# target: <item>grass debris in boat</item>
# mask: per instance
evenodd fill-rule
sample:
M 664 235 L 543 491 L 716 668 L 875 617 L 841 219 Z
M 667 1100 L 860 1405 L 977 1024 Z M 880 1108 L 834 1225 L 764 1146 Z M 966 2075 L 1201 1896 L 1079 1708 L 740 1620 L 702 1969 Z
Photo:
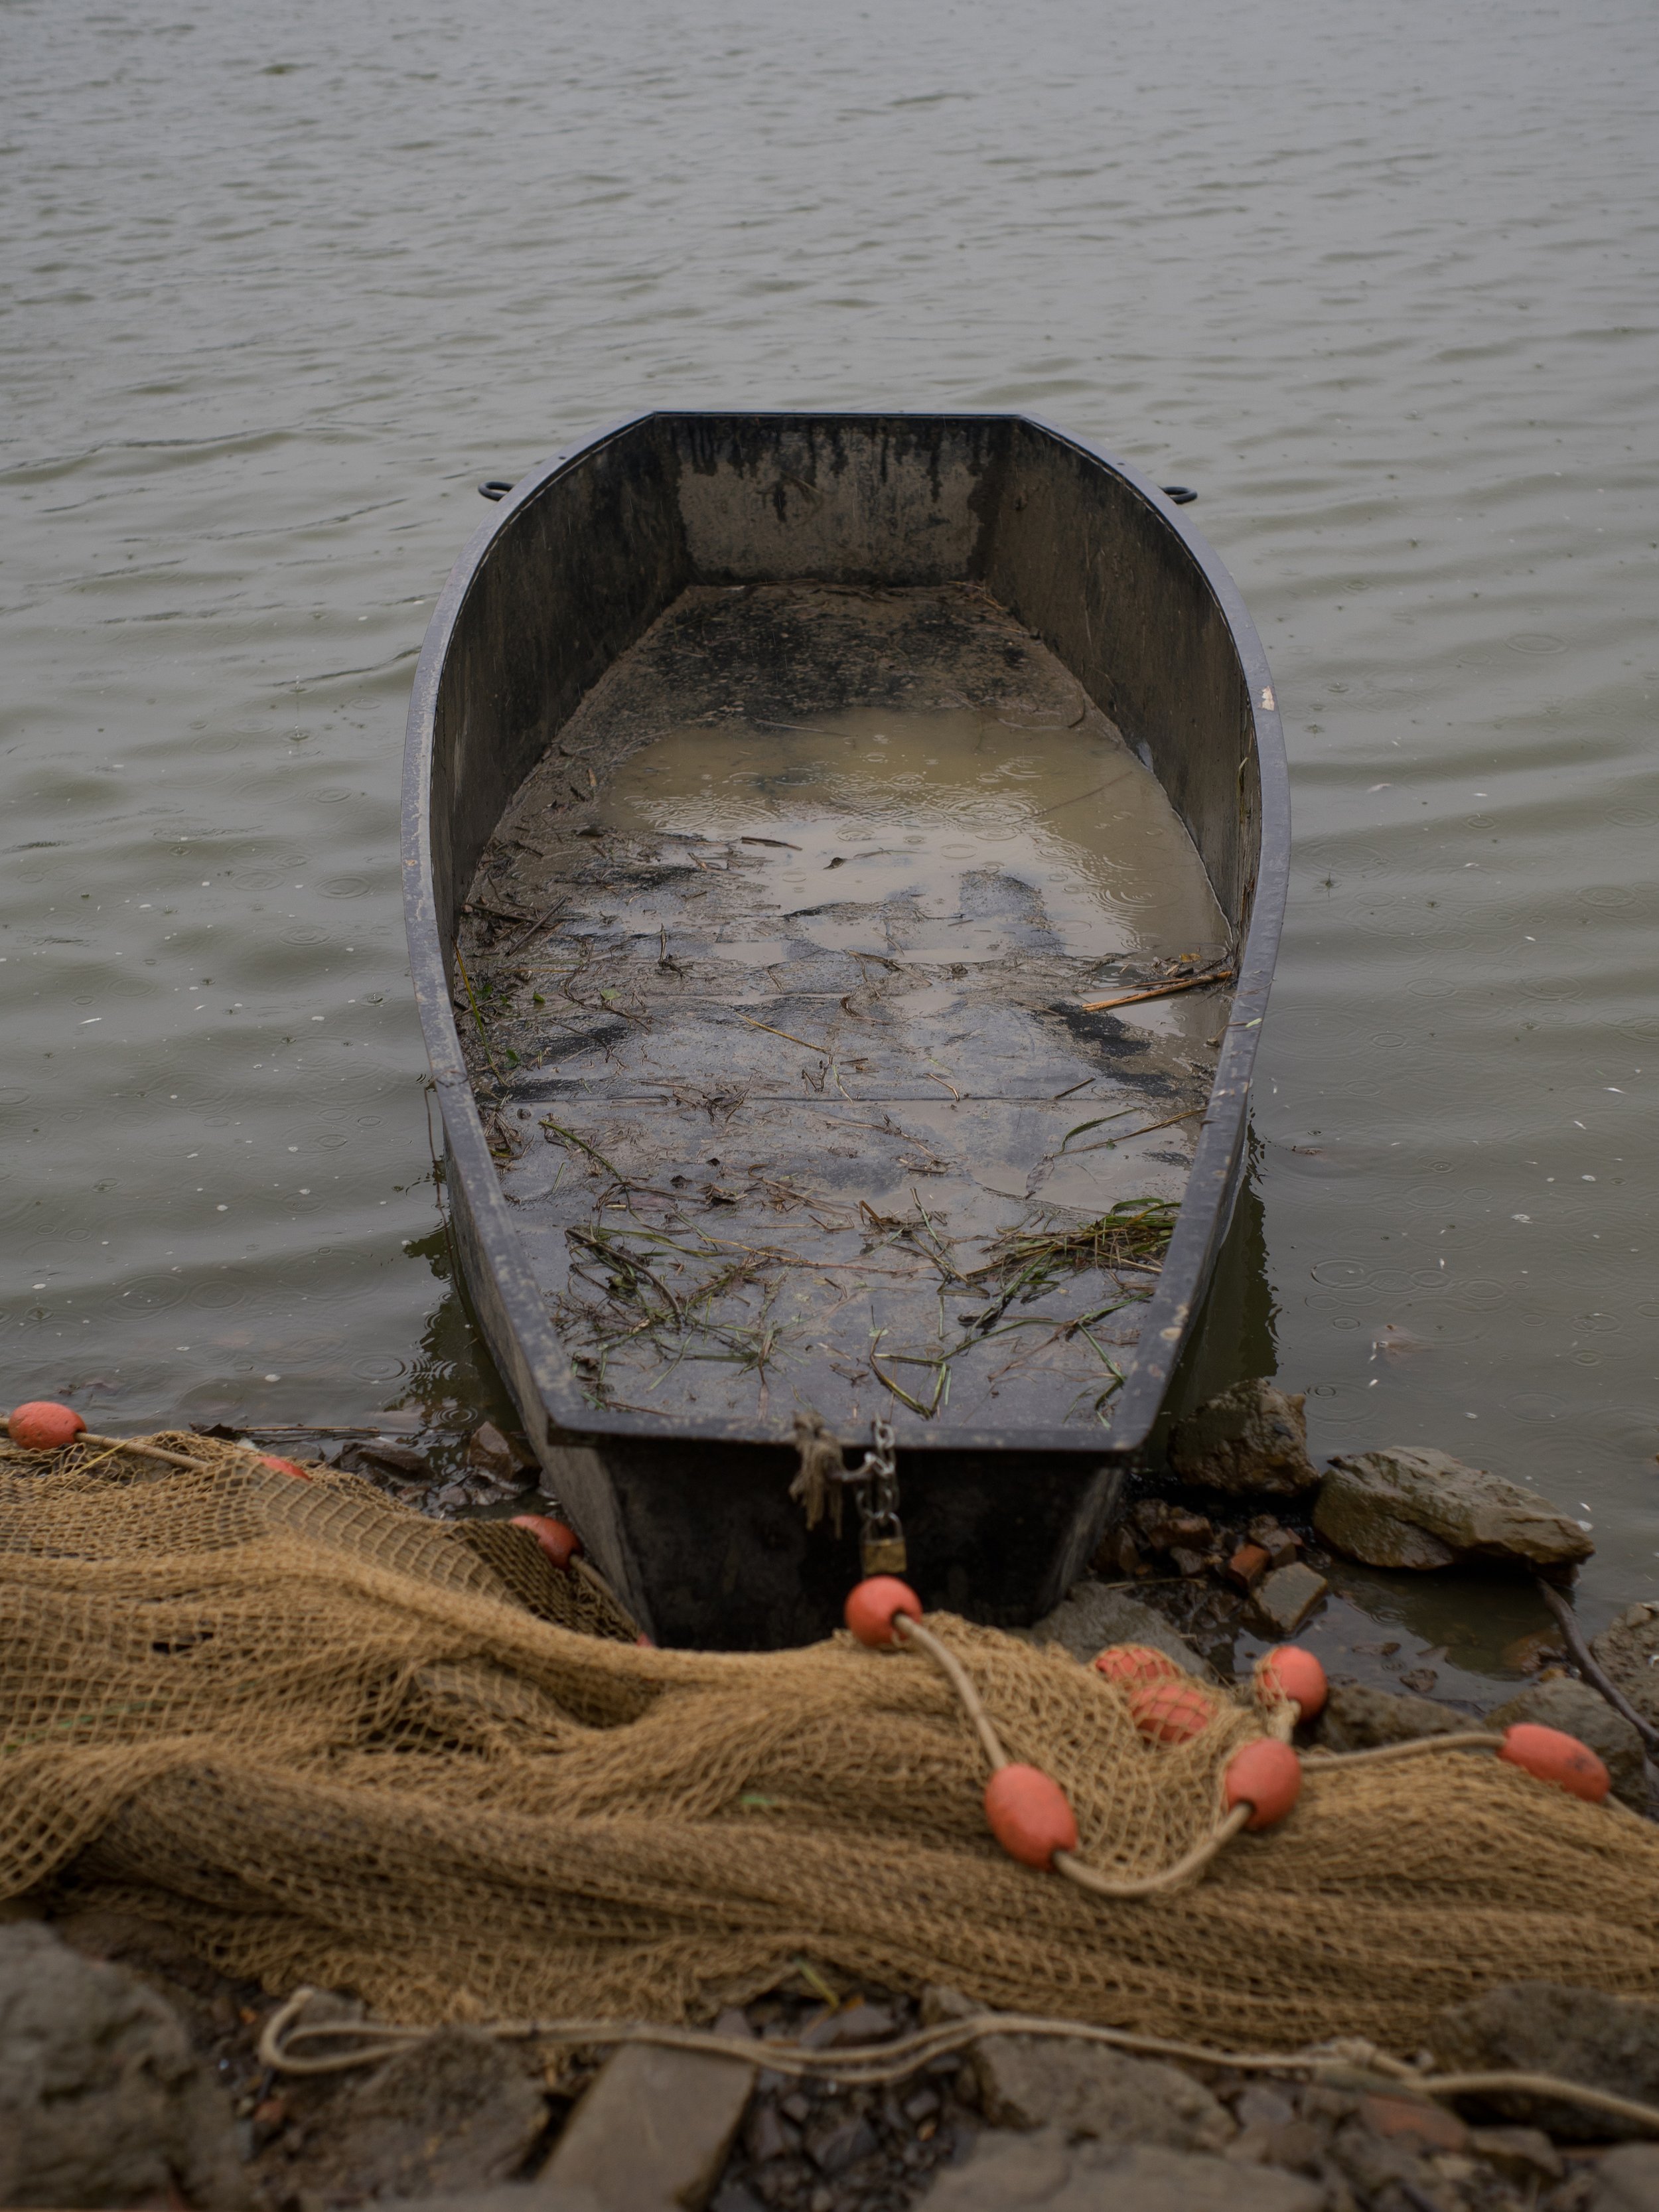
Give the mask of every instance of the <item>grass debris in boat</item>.
M 1008 1231 L 998 1239 L 988 1261 L 967 1272 L 966 1280 L 993 1282 L 998 1288 L 1026 1288 L 1029 1295 L 1044 1289 L 1060 1277 L 1085 1269 L 1114 1270 L 1123 1266 L 1157 1273 L 1167 1251 L 1179 1208 L 1175 1200 L 1146 1198 L 1121 1200 L 1104 1215 L 1082 1223 L 1065 1223 L 1052 1218 L 1042 1225 Z

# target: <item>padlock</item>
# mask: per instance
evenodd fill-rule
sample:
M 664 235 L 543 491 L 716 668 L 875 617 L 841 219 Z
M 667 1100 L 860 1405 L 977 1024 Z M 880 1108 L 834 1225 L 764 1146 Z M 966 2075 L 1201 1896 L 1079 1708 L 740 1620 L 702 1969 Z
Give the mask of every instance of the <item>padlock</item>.
M 861 1567 L 864 1576 L 902 1574 L 906 1570 L 908 1562 L 907 1545 L 902 1531 L 878 1536 L 866 1530 L 860 1538 Z

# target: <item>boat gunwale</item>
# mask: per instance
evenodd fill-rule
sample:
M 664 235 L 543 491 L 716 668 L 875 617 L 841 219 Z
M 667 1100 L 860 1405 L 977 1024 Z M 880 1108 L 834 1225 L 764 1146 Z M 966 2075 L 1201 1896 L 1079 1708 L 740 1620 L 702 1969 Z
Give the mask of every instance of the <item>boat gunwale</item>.
M 406 729 L 402 803 L 402 866 L 411 978 L 449 1157 L 518 1351 L 543 1401 L 551 1445 L 598 1444 L 609 1437 L 776 1446 L 789 1442 L 792 1417 L 653 1415 L 593 1406 L 580 1391 L 502 1193 L 461 1048 L 436 905 L 431 834 L 436 712 L 442 676 L 468 594 L 513 517 L 562 475 L 583 466 L 607 446 L 659 419 L 859 424 L 882 422 L 1001 423 L 1035 430 L 1118 478 L 1181 543 L 1217 605 L 1247 685 L 1256 754 L 1260 814 L 1254 884 L 1229 1014 L 1175 1230 L 1108 1428 L 951 1428 L 941 1432 L 895 1404 L 885 1410 L 906 1452 L 1063 1454 L 1098 1464 L 1136 1451 L 1154 1425 L 1230 1221 L 1243 1165 L 1251 1076 L 1276 961 L 1289 879 L 1290 785 L 1282 726 L 1266 651 L 1237 585 L 1214 550 L 1153 481 L 1103 447 L 1024 410 L 651 408 L 617 419 L 528 470 L 465 543 L 432 611 L 414 677 Z M 1207 1188 L 1210 1202 L 1192 1203 Z

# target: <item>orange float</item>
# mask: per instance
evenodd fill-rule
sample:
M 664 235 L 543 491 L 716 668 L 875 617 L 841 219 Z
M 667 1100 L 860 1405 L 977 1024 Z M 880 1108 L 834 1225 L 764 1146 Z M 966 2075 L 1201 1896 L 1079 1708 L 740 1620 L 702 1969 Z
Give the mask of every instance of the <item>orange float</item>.
M 1291 1644 L 1272 1648 L 1257 1661 L 1254 1672 L 1254 1691 L 1256 1702 L 1265 1707 L 1289 1702 L 1297 1706 L 1302 1719 L 1310 1719 L 1323 1709 L 1329 1691 L 1323 1666 L 1311 1652 Z
M 1152 1680 L 1128 1692 L 1129 1712 L 1139 1733 L 1151 1741 L 1168 1745 L 1185 1744 L 1199 1736 L 1215 1717 L 1216 1702 L 1189 1679 L 1178 1674 L 1178 1680 Z
M 310 1472 L 290 1459 L 276 1455 L 262 1454 L 260 1457 L 261 1463 L 270 1469 L 307 1482 L 312 1479 Z
M 1285 1817 L 1297 1802 L 1302 1781 L 1301 1762 L 1291 1745 L 1265 1737 L 1245 1746 L 1231 1759 L 1224 1774 L 1224 1794 L 1229 1810 L 1246 1802 L 1254 1808 L 1245 1827 L 1254 1831 L 1267 1827 Z
M 1522 1723 L 1506 1729 L 1499 1758 L 1591 1803 L 1605 1801 L 1612 1786 L 1608 1768 L 1589 1747 L 1569 1734 L 1539 1724 Z
M 579 1535 L 565 1522 L 546 1516 L 527 1515 L 514 1516 L 510 1525 L 529 1532 L 554 1567 L 561 1571 L 568 1571 L 573 1559 L 583 1553 L 584 1547 Z
M 1064 1792 L 1052 1778 L 1031 1765 L 1015 1763 L 997 1769 L 986 1785 L 983 1802 L 988 1822 L 997 1842 L 1010 1856 L 1033 1868 L 1048 1869 L 1056 1850 L 1074 1851 L 1079 1838 L 1075 1816 Z
M 30 1401 L 15 1407 L 7 1419 L 7 1431 L 13 1441 L 26 1449 L 39 1451 L 56 1451 L 70 1444 L 87 1426 L 83 1418 L 71 1408 L 55 1401 Z
M 1182 1670 L 1167 1654 L 1155 1648 L 1139 1644 L 1115 1644 L 1100 1650 L 1090 1663 L 1094 1672 L 1127 1691 L 1158 1680 L 1182 1680 Z
M 857 1641 L 871 1648 L 884 1648 L 893 1644 L 893 1621 L 900 1613 L 920 1622 L 923 1611 L 920 1600 L 908 1584 L 891 1576 L 868 1577 L 854 1586 L 845 1601 L 844 1616 L 846 1626 Z

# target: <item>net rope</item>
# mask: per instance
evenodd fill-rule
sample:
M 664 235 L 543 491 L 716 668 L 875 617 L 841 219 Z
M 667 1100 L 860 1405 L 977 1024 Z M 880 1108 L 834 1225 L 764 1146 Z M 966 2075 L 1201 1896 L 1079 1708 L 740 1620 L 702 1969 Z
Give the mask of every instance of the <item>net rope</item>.
M 1483 1753 L 1324 1770 L 1279 1828 L 1236 1838 L 1194 1885 L 1172 1894 L 1105 1900 L 1006 1858 L 984 1826 L 984 1753 L 947 1680 L 916 1651 L 871 1652 L 842 1636 L 796 1651 L 744 1655 L 642 1649 L 592 1583 L 553 1569 L 529 1535 L 504 1523 L 435 1524 L 356 1477 L 316 1467 L 299 1481 L 230 1444 L 170 1435 L 147 1441 L 202 1462 L 192 1469 L 104 1448 L 0 1457 L 0 1896 L 41 1895 L 51 1909 L 110 1906 L 160 1921 L 223 1970 L 282 1992 L 303 1984 L 353 1990 L 382 2017 L 419 2023 L 558 2014 L 688 2021 L 769 1985 L 803 1955 L 869 1985 L 951 1984 L 983 2007 L 1263 2048 L 1354 2033 L 1409 2053 L 1439 2008 L 1503 1981 L 1545 1978 L 1640 1996 L 1659 1993 L 1659 1833 L 1617 1805 L 1590 1806 Z M 1189 1744 L 1147 1744 L 1120 1691 L 1063 1653 L 939 1613 L 926 1626 L 966 1668 L 1006 1751 L 1058 1780 L 1078 1814 L 1082 1856 L 1104 1874 L 1131 1879 L 1170 1865 L 1214 1830 L 1226 1759 L 1265 1723 L 1231 1703 Z

